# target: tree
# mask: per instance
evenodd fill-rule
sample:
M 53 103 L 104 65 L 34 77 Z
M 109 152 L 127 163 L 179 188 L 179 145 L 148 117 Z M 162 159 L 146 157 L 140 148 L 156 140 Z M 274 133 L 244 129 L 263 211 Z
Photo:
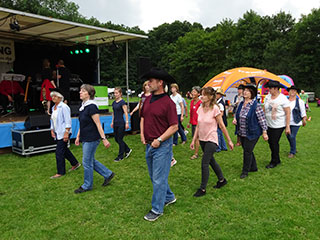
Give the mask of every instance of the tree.
M 292 75 L 292 68 L 293 50 L 292 52 L 293 44 L 293 36 L 292 32 L 295 22 L 294 18 L 289 14 L 283 13 L 285 12 L 281 12 L 271 17 L 265 17 L 271 22 L 273 41 L 271 38 L 267 44 L 263 54 L 264 62 L 264 68 L 268 69 L 269 71 L 280 75 L 281 74 Z
M 210 32 L 202 30 L 195 31 L 188 33 L 183 37 L 179 38 L 175 45 L 171 44 L 172 52 L 170 56 L 171 61 L 170 64 L 172 74 L 176 76 L 178 82 L 185 91 L 191 89 L 192 86 L 197 85 L 202 85 L 215 75 L 224 70 L 227 64 L 226 61 L 226 57 L 228 53 L 230 44 L 232 43 L 234 36 L 234 30 L 235 26 L 231 20 L 225 20 L 217 25 L 214 31 Z
M 295 74 L 295 79 L 299 86 L 306 89 L 316 91 L 319 95 L 320 91 L 320 81 L 319 83 L 320 75 L 320 21 L 320 9 L 313 9 L 311 13 L 302 17 L 300 21 L 295 25 L 294 30 L 294 42 L 293 53 L 295 58 L 293 59 L 294 63 L 293 70 Z

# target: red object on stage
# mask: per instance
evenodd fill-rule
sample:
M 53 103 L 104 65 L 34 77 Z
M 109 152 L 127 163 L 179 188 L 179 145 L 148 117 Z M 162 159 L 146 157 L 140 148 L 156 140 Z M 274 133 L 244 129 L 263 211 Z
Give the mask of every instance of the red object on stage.
M 40 101 L 43 101 L 44 100 L 43 93 L 42 95 L 44 87 L 46 92 L 45 95 L 46 93 L 46 99 L 47 101 L 51 101 L 52 99 L 50 95 L 50 90 L 48 89 L 53 88 L 55 88 L 52 84 L 49 79 L 45 79 L 42 84 L 41 88 Z

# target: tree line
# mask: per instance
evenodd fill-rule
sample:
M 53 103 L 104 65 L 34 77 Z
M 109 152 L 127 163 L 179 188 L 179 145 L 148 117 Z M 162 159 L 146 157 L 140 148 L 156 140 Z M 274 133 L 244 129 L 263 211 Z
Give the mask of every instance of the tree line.
M 79 14 L 79 5 L 67 0 L 2 0 L 0 5 L 4 7 L 76 22 L 129 32 L 148 35 L 149 39 L 129 42 L 129 81 L 130 87 L 137 90 L 141 89 L 142 81 L 138 75 L 138 64 L 139 57 L 149 57 L 154 65 L 165 69 L 171 73 L 185 92 L 195 85 L 203 85 L 212 77 L 228 69 L 239 67 L 251 67 L 265 69 L 277 75 L 284 74 L 292 78 L 297 86 L 308 91 L 314 91 L 320 96 L 320 9 L 314 9 L 307 15 L 303 15 L 297 20 L 293 18 L 291 14 L 282 11 L 275 15 L 269 16 L 262 16 L 251 10 L 247 11 L 237 22 L 225 18 L 215 26 L 205 28 L 199 23 L 191 23 L 187 21 L 176 21 L 170 24 L 164 23 L 146 33 L 138 27 L 129 27 L 110 22 L 102 23 L 93 17 L 87 18 Z M 101 49 L 101 81 L 109 86 L 125 86 L 125 44 L 119 44 L 119 48 L 115 49 L 112 45 L 107 45 Z

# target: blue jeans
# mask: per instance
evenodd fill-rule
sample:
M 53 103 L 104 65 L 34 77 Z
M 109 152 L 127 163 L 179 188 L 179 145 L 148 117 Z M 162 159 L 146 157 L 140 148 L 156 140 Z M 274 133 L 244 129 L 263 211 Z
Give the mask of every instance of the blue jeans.
M 177 145 L 178 143 L 178 132 L 179 134 L 180 135 L 183 142 L 186 141 L 187 141 L 187 139 L 182 126 L 181 119 L 181 114 L 176 116 L 178 117 L 178 131 L 174 133 L 173 142 L 173 144 Z
M 81 187 L 86 190 L 91 189 L 92 189 L 93 181 L 93 170 L 94 170 L 105 178 L 105 179 L 109 177 L 112 173 L 112 171 L 107 168 L 102 164 L 94 158 L 95 153 L 98 146 L 100 142 L 100 140 L 96 140 L 98 141 L 87 142 L 83 142 L 82 144 L 83 150 L 83 158 L 84 178 L 84 183 Z
M 301 126 L 290 126 L 290 128 L 291 134 L 286 136 L 288 137 L 287 138 L 290 144 L 290 153 L 292 154 L 296 154 L 296 136 L 300 127 Z
M 219 152 L 223 150 L 226 151 L 227 149 L 226 143 L 221 129 L 218 126 L 217 130 L 218 136 L 218 143 L 219 143 L 218 145 L 217 152 Z
M 159 148 L 153 148 L 149 143 L 146 147 L 146 160 L 148 168 L 150 178 L 153 186 L 152 207 L 152 211 L 157 214 L 163 213 L 163 210 L 165 202 L 173 200 L 175 197 L 173 193 L 170 189 L 168 182 L 168 178 L 171 166 L 172 152 L 172 138 L 170 138 L 163 142 L 162 142 Z

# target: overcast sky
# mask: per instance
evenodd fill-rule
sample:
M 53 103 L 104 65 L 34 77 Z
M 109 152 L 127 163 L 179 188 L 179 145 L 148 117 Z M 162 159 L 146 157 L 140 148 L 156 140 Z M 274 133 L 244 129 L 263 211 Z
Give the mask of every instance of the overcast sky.
M 309 14 L 312 8 L 320 8 L 320 0 L 71 0 L 79 5 L 79 10 L 81 14 L 89 18 L 93 16 L 101 22 L 105 22 L 110 21 L 116 24 L 122 24 L 131 27 L 138 26 L 146 32 L 164 23 L 171 23 L 176 20 L 182 21 L 186 20 L 191 23 L 195 22 L 199 22 L 205 27 L 211 27 L 219 23 L 222 19 L 229 18 L 236 22 L 246 11 L 252 9 L 262 16 L 266 15 L 270 16 L 277 13 L 282 10 L 293 15 L 294 18 L 299 19 L 302 14 Z

